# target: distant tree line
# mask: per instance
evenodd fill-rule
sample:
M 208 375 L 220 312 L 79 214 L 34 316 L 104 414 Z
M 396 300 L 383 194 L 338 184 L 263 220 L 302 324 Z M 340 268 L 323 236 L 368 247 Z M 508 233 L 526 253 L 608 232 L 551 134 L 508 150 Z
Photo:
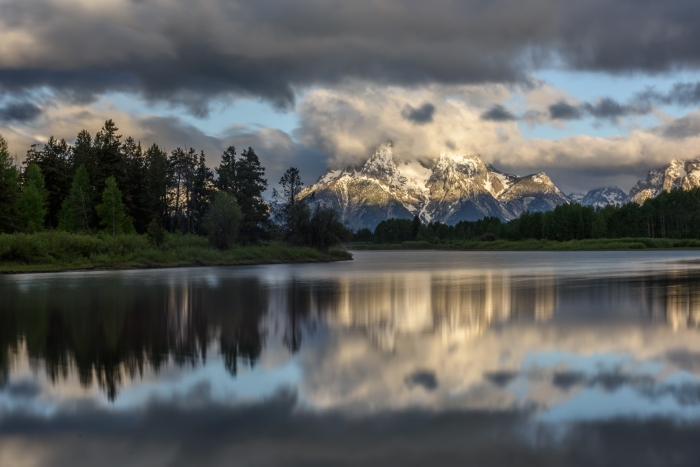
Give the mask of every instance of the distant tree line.
M 86 130 L 80 131 L 73 144 L 51 137 L 43 147 L 31 146 L 22 165 L 16 164 L 10 155 L 6 141 L 0 135 L 0 233 L 31 232 L 53 229 L 82 233 L 145 234 L 161 242 L 166 232 L 209 236 L 215 246 L 226 249 L 235 243 L 247 244 L 269 240 L 284 240 L 294 244 L 314 246 L 326 250 L 330 245 L 350 238 L 350 234 L 333 210 L 321 208 L 313 209 L 299 196 L 303 184 L 296 168 L 290 168 L 280 180 L 282 189 L 270 204 L 262 198 L 268 187 L 265 171 L 255 151 L 250 147 L 237 154 L 235 147 L 229 147 L 222 155 L 220 165 L 212 170 L 206 165 L 204 152 L 178 147 L 169 153 L 155 144 L 144 150 L 132 137 L 123 138 L 114 122 L 109 119 L 94 137 Z
M 595 208 L 574 203 L 557 206 L 554 210 L 546 212 L 526 212 L 516 219 L 506 223 L 495 217 L 486 217 L 477 221 L 462 221 L 452 226 L 437 222 L 424 224 L 416 217 L 412 219 L 390 219 L 380 222 L 373 232 L 366 228 L 355 232 L 353 240 L 359 242 L 390 243 L 401 243 L 407 241 L 426 241 L 432 243 L 471 240 L 489 241 L 499 239 L 516 241 L 531 239 L 561 241 L 608 238 L 700 238 L 700 188 L 689 190 L 676 189 L 647 200 L 644 204 L 628 203 L 621 206 L 609 205 L 603 208 Z

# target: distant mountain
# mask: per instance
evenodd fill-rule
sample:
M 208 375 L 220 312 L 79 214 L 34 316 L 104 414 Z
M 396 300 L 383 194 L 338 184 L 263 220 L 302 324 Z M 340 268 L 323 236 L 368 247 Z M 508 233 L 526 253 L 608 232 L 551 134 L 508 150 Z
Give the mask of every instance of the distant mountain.
M 557 206 L 563 204 L 567 204 L 570 202 L 567 196 L 558 188 L 554 185 L 550 179 L 543 171 L 536 174 L 523 177 L 519 179 L 509 188 L 500 195 L 499 199 L 516 218 L 525 211 L 536 212 L 541 212 L 551 210 Z
M 541 211 L 553 209 L 556 205 L 568 203 L 569 199 L 558 189 L 544 173 L 521 177 L 503 173 L 489 165 L 485 165 L 479 154 L 441 154 L 438 159 L 429 163 L 418 161 L 406 161 L 398 164 L 394 157 L 392 144 L 388 143 L 379 146 L 368 160 L 361 166 L 330 170 L 302 192 L 302 197 L 315 193 L 313 203 L 334 208 L 341 213 L 342 219 L 355 229 L 366 227 L 372 229 L 381 221 L 390 218 L 411 218 L 416 214 L 424 222 L 438 221 L 452 225 L 463 220 L 477 220 L 490 215 L 506 221 L 518 217 L 524 210 Z
M 573 192 L 568 195 L 568 197 L 571 202 L 581 204 L 582 201 L 586 194 Z
M 585 194 L 578 193 L 571 193 L 568 198 L 573 202 L 586 206 L 590 206 L 603 208 L 608 205 L 614 205 L 618 206 L 624 204 L 628 196 L 623 190 L 617 187 L 605 187 L 592 190 Z
M 688 189 L 700 187 L 700 158 L 688 161 L 684 161 L 676 159 L 672 161 L 664 168 L 652 169 L 648 174 L 646 180 L 641 180 L 632 188 L 626 201 L 642 204 L 646 200 L 657 196 L 664 191 L 670 191 L 675 188 Z

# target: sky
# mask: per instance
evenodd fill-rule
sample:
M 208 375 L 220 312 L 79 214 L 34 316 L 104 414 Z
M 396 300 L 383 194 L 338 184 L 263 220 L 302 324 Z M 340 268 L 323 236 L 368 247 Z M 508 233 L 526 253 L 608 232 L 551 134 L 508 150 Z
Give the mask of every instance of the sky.
M 299 167 L 304 182 L 311 184 L 324 170 L 360 163 L 382 142 L 393 140 L 396 158 L 431 160 L 443 153 L 477 153 L 500 170 L 522 175 L 543 171 L 567 194 L 615 184 L 628 191 L 649 170 L 674 160 L 700 157 L 700 4 L 695 0 L 410 0 L 133 0 L 0 0 L 0 132 L 21 161 L 30 145 L 45 143 L 51 135 L 72 142 L 82 128 L 96 134 L 106 119 L 113 118 L 123 135 L 170 150 L 187 145 L 206 152 L 209 165 L 216 166 L 225 147 L 256 148 L 272 185 L 289 166 Z

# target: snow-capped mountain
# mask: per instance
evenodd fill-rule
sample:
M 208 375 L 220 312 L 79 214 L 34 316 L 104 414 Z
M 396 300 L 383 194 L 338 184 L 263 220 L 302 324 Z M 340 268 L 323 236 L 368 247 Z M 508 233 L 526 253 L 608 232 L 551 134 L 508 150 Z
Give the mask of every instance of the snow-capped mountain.
M 428 163 L 417 161 L 396 162 L 391 143 L 379 145 L 368 160 L 361 166 L 328 171 L 313 185 L 306 188 L 301 195 L 306 196 L 315 193 L 314 203 L 334 208 L 353 229 L 366 227 L 372 229 L 381 221 L 390 218 L 413 218 L 416 214 L 424 222 L 438 221 L 450 224 L 454 224 L 462 220 L 477 220 L 489 215 L 507 220 L 517 217 L 525 210 L 549 210 L 559 204 L 569 203 L 568 199 L 551 181 L 544 173 L 522 177 L 503 173 L 485 164 L 478 154 L 443 154 L 435 161 Z
M 693 188 L 700 187 L 700 158 L 688 161 L 674 160 L 665 168 L 653 169 L 649 172 L 645 180 L 641 180 L 632 188 L 626 201 L 642 204 L 646 200 L 657 196 L 664 191 L 670 191 L 675 188 L 689 189 Z
M 583 199 L 586 195 L 582 193 L 578 193 L 574 192 L 568 195 L 568 197 L 571 202 L 581 204 L 581 203 Z
M 594 189 L 585 194 L 577 193 L 571 193 L 568 198 L 573 202 L 586 206 L 590 206 L 603 208 L 608 205 L 613 205 L 618 206 L 624 204 L 628 196 L 621 188 L 612 186 L 614 187 L 607 187 Z
M 553 184 L 551 180 L 543 171 L 539 173 L 527 176 L 521 178 L 509 188 L 501 194 L 498 198 L 506 207 L 516 217 L 526 211 L 534 212 L 537 211 L 546 211 L 554 209 L 557 205 L 566 204 L 570 202 L 567 196 L 558 188 Z

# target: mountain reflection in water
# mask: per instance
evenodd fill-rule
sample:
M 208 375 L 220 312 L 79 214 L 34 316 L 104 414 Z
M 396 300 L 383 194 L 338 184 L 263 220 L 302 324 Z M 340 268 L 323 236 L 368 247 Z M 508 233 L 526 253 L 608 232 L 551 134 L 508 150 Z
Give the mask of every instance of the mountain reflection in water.
M 108 443 L 113 435 L 138 452 L 142 438 L 155 459 L 163 453 L 152 444 L 167 443 L 169 437 L 196 439 L 186 426 L 206 432 L 207 420 L 215 419 L 221 431 L 212 437 L 268 438 L 268 431 L 297 434 L 309 457 L 268 439 L 280 457 L 237 444 L 254 465 L 299 464 L 354 458 L 355 452 L 338 440 L 347 435 L 349 445 L 374 446 L 377 461 L 417 463 L 432 450 L 386 458 L 411 440 L 419 452 L 421 440 L 462 460 L 479 457 L 484 464 L 508 463 L 509 453 L 527 463 L 563 465 L 587 458 L 586 443 L 608 464 L 641 458 L 621 458 L 611 445 L 594 443 L 605 432 L 621 446 L 627 442 L 619 430 L 627 430 L 629 439 L 644 443 L 650 428 L 676 437 L 660 448 L 675 451 L 678 466 L 696 458 L 695 444 L 682 444 L 700 432 L 700 282 L 700 264 L 692 262 L 695 253 L 503 253 L 357 253 L 354 263 L 14 276 L 0 277 L 0 453 L 0 466 L 36 442 L 46 447 L 32 465 L 71 463 L 78 459 L 66 445 L 52 445 L 36 422 L 68 437 L 103 426 L 93 434 L 92 444 Z M 385 427 L 383 444 L 357 432 Z M 457 448 L 462 430 L 480 441 L 469 448 Z M 137 428 L 130 433 L 104 428 L 100 419 Z M 430 438 L 405 426 L 408 422 L 433 427 Z M 223 446 L 216 446 L 210 463 L 226 465 Z M 326 455 L 311 448 L 313 438 L 329 443 Z M 259 418 L 247 436 L 243 416 Z M 116 466 L 130 461 L 125 452 L 114 457 Z M 148 430 L 164 431 L 163 438 L 149 439 Z M 179 465 L 173 459 L 143 465 Z M 185 424 L 178 430 L 162 420 Z

